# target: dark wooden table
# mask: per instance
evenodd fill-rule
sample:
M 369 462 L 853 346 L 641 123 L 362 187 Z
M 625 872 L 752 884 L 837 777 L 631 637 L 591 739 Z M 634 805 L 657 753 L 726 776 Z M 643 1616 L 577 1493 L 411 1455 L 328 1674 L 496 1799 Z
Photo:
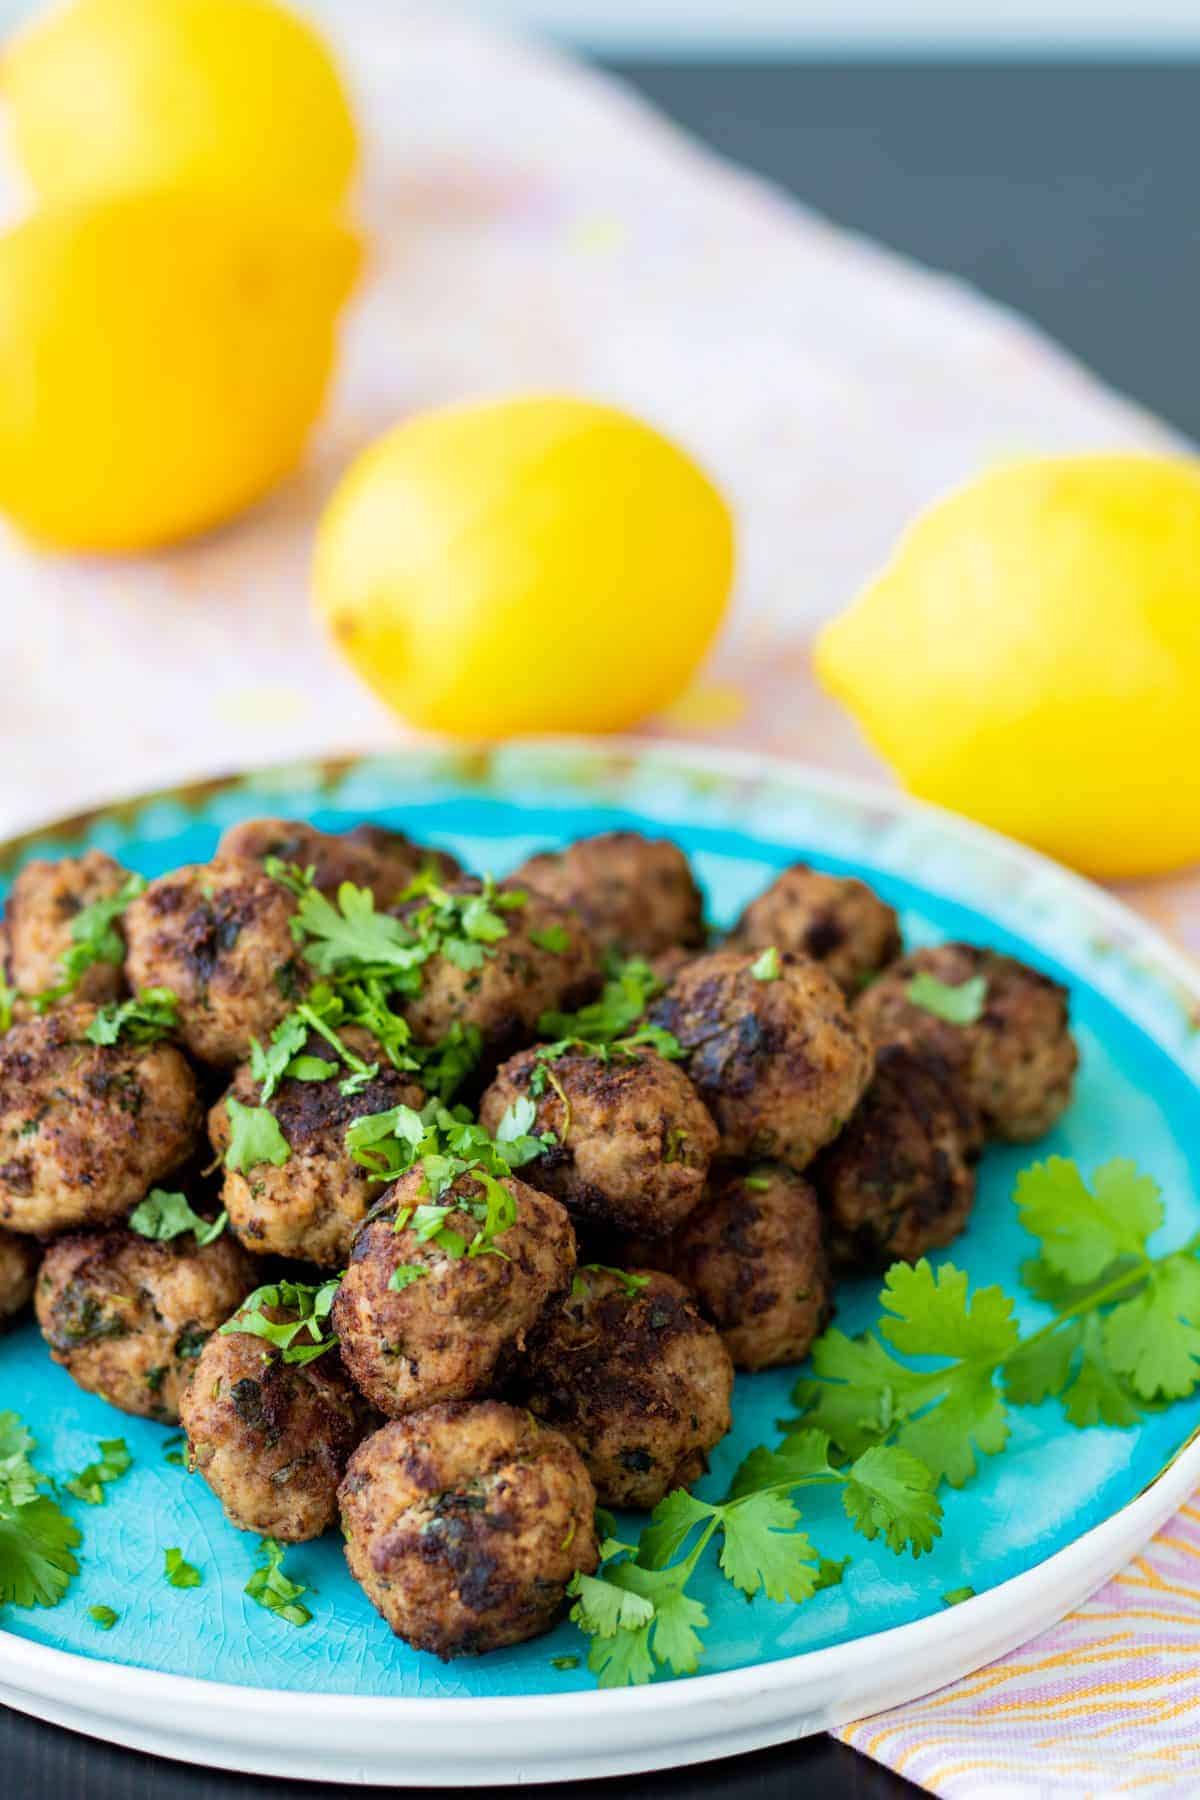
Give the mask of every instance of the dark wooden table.
M 618 69 L 667 111 L 734 158 L 767 174 L 831 217 L 967 279 L 1031 315 L 1120 387 L 1200 437 L 1200 384 L 1195 375 L 1194 332 L 1200 313 L 1200 214 L 1194 195 L 1195 133 L 1200 66 L 789 65 L 621 64 Z M 345 1800 L 346 1790 L 211 1773 L 116 1750 L 0 1710 L 0 1793 L 40 1800 L 241 1800 L 276 1792 Z M 801 1794 L 892 1800 L 917 1790 L 829 1740 L 814 1740 L 697 1769 L 594 1784 L 587 1793 L 603 1800 L 790 1800 Z M 559 1787 L 538 1790 L 549 1800 L 568 1794 Z

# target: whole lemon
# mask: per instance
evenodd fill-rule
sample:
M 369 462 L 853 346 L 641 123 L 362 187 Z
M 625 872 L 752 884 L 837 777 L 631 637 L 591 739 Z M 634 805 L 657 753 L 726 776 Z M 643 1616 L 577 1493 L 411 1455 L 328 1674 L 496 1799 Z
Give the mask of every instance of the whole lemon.
M 344 199 L 355 166 L 358 146 L 350 103 L 329 52 L 315 31 L 275 0 L 71 0 L 35 19 L 5 50 L 2 78 L 14 152 L 40 201 L 59 204 L 124 190 L 178 186 L 224 191 L 293 207 L 333 210 Z
M 1111 877 L 1158 873 L 1200 858 L 1200 462 L 1122 455 L 1093 455 L 1022 462 L 990 473 L 936 505 L 911 526 L 887 568 L 821 636 L 816 649 L 817 672 L 912 791 L 1010 833 L 1090 873 Z
M 335 224 L 245 213 L 199 195 L 158 194 L 36 214 L 0 239 L 0 509 L 32 536 L 52 546 L 85 550 L 133 550 L 163 544 L 227 519 L 275 485 L 297 462 L 322 401 L 333 361 L 335 316 L 353 280 L 360 252 L 353 237 Z
M 333 497 L 319 530 L 314 578 L 319 610 L 352 666 L 385 701 L 418 726 L 467 735 L 502 735 L 525 731 L 612 731 L 628 726 L 669 702 L 684 685 L 710 645 L 726 607 L 732 579 L 733 533 L 729 511 L 714 486 L 683 451 L 647 424 L 621 411 L 575 398 L 531 397 L 431 412 L 398 426 L 359 458 Z

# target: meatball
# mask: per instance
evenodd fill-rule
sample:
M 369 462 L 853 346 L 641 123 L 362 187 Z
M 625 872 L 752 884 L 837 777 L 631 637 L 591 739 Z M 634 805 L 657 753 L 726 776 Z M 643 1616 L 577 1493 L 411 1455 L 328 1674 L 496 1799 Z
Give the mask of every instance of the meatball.
M 508 1107 L 533 1091 L 537 1097 L 533 1133 L 553 1132 L 558 1142 L 531 1165 L 530 1178 L 578 1214 L 628 1230 L 659 1236 L 673 1230 L 698 1202 L 717 1143 L 717 1128 L 684 1071 L 651 1050 L 627 1059 L 568 1053 L 547 1063 L 530 1049 L 505 1062 L 481 1100 L 480 1121 L 494 1137 Z
M 722 1155 L 734 1159 L 768 1158 L 802 1170 L 821 1147 L 832 1139 L 853 1111 L 871 1076 L 873 1057 L 867 1034 L 851 1017 L 842 994 L 828 972 L 807 958 L 781 954 L 774 975 L 755 976 L 756 954 L 723 948 L 687 964 L 650 1011 L 651 1022 L 672 1032 L 690 1053 L 689 1074 L 718 1125 Z
M 768 946 L 821 961 L 845 992 L 852 995 L 882 968 L 900 955 L 902 946 L 896 913 L 859 879 L 830 875 L 799 863 L 783 871 L 769 887 L 745 908 L 729 939 L 740 949 L 762 949 Z
M 84 1035 L 97 1014 L 93 1006 L 73 1004 L 15 1026 L 0 1041 L 0 1223 L 16 1230 L 47 1236 L 84 1224 L 102 1225 L 120 1218 L 156 1183 L 185 1163 L 199 1137 L 201 1116 L 194 1075 L 180 1051 L 169 1043 L 94 1045 Z
M 683 1285 L 668 1273 L 643 1271 L 630 1274 L 588 1265 L 581 1269 L 565 1302 L 548 1314 L 532 1340 L 519 1374 L 522 1396 L 532 1412 L 564 1434 L 579 1450 L 602 1505 L 650 1510 L 673 1488 L 691 1486 L 705 1470 L 708 1452 L 730 1430 L 733 1368 L 727 1349 Z
M 73 946 L 72 923 L 79 913 L 95 902 L 115 896 L 128 878 L 128 871 L 103 852 L 93 849 L 80 858 L 30 862 L 18 873 L 4 905 L 8 944 L 7 959 L 9 980 L 23 995 L 32 996 L 63 982 L 62 956 Z M 119 951 L 116 962 L 98 961 L 83 971 L 74 989 L 74 998 L 99 1004 L 113 1000 L 123 989 L 122 957 Z
M 418 1111 L 426 1101 L 423 1090 L 391 1067 L 375 1039 L 358 1027 L 343 1027 L 339 1035 L 349 1050 L 380 1067 L 376 1077 L 353 1095 L 342 1095 L 339 1076 L 313 1082 L 284 1077 L 266 1106 L 278 1122 L 292 1155 L 284 1165 L 261 1163 L 244 1172 L 228 1169 L 224 1174 L 223 1199 L 234 1232 L 247 1248 L 259 1254 L 276 1254 L 338 1269 L 345 1264 L 356 1232 L 379 1193 L 379 1187 L 344 1147 L 346 1127 L 357 1117 L 386 1111 L 402 1103 Z M 222 1158 L 233 1134 L 225 1099 L 230 1096 L 248 1108 L 261 1105 L 261 1089 L 247 1065 L 239 1067 L 229 1092 L 209 1111 L 209 1137 Z M 313 1032 L 299 1054 L 329 1060 L 335 1055 L 319 1035 Z
M 749 1170 L 725 1170 L 718 1175 L 698 1208 L 663 1246 L 631 1246 L 631 1258 L 669 1271 L 686 1285 L 721 1335 L 736 1368 L 752 1371 L 801 1361 L 832 1316 L 832 1293 L 817 1197 L 808 1180 L 782 1165 L 760 1164 Z
M 538 1636 L 554 1623 L 575 1572 L 592 1573 L 598 1565 L 593 1488 L 578 1454 L 560 1434 L 540 1426 L 527 1412 L 493 1400 L 473 1403 L 444 1402 L 382 1428 L 355 1451 L 339 1492 L 349 1569 L 398 1637 L 443 1659 L 486 1652 Z
M 217 857 L 262 863 L 268 856 L 313 872 L 314 885 L 323 893 L 333 896 L 344 881 L 372 891 L 380 908 L 393 904 L 418 872 L 429 868 L 443 880 L 455 880 L 462 872 L 457 860 L 446 852 L 423 848 L 401 832 L 365 822 L 344 833 L 328 834 L 302 822 L 271 818 L 243 820 L 223 833 Z
M 167 1422 L 178 1421 L 181 1399 L 209 1335 L 231 1314 L 254 1284 L 253 1264 L 242 1249 L 225 1235 L 199 1249 L 190 1233 L 166 1242 L 150 1241 L 127 1229 L 75 1232 L 56 1241 L 46 1252 L 38 1280 L 35 1304 L 38 1322 L 54 1361 L 64 1366 L 79 1386 L 101 1396 L 122 1411 Z
M 1069 1104 L 1079 1053 L 1069 1029 L 1068 990 L 1052 979 L 1010 957 L 966 944 L 948 944 L 918 951 L 890 967 L 856 1002 L 856 1016 L 877 1044 L 896 1040 L 933 1051 L 942 1061 L 961 1070 L 967 1096 L 978 1109 L 988 1136 L 1012 1142 L 1032 1142 L 1050 1130 Z M 976 1021 L 963 1025 L 948 1022 L 909 997 L 914 977 L 923 974 L 950 988 L 981 978 L 984 983 L 982 1009 Z
M 464 1255 L 457 1241 L 470 1245 L 480 1230 L 485 1188 L 470 1174 L 459 1175 L 437 1204 L 448 1209 L 436 1238 L 411 1225 L 396 1230 L 397 1217 L 429 1203 L 425 1170 L 417 1167 L 402 1177 L 386 1192 L 386 1210 L 361 1231 L 334 1303 L 333 1320 L 347 1368 L 363 1392 L 385 1413 L 395 1418 L 442 1400 L 467 1399 L 488 1393 L 498 1384 L 546 1306 L 569 1286 L 575 1261 L 574 1238 L 566 1212 L 557 1202 L 511 1177 L 500 1183 L 515 1204 L 515 1221 L 495 1239 L 495 1253 Z
M 841 1136 L 814 1162 L 810 1174 L 824 1207 L 831 1255 L 839 1266 L 881 1270 L 896 1260 L 915 1262 L 928 1251 L 948 1245 L 965 1229 L 975 1197 L 975 1166 L 983 1140 L 979 1117 L 955 1070 L 934 1054 L 897 1043 L 879 1048 L 875 1076 L 861 1104 Z
M 673 946 L 701 947 L 705 941 L 702 895 L 684 853 L 673 842 L 649 839 L 631 831 L 616 831 L 576 841 L 563 850 L 538 854 L 528 859 L 510 878 L 518 885 L 527 885 L 562 905 L 576 909 L 600 949 L 650 957 Z
M 378 1421 L 350 1382 L 334 1348 L 305 1363 L 286 1363 L 279 1348 L 246 1331 L 216 1332 L 204 1347 L 179 1411 L 187 1436 L 189 1469 L 201 1473 L 221 1502 L 227 1518 L 235 1527 L 291 1543 L 321 1536 L 337 1518 L 337 1488 L 353 1450 Z M 297 1316 L 280 1308 L 267 1308 L 267 1318 L 282 1323 Z
M 573 1009 L 593 995 L 601 982 L 595 947 L 576 914 L 530 890 L 521 904 L 502 913 L 507 935 L 486 946 L 479 967 L 466 969 L 442 954 L 423 964 L 421 992 L 403 1008 L 416 1039 L 426 1043 L 438 1043 L 456 1023 L 477 1028 L 496 1059 L 531 1040 L 544 1011 Z M 481 891 L 478 881 L 458 882 L 451 891 L 459 895 Z M 415 920 L 421 908 L 418 902 L 405 916 Z M 513 891 L 507 882 L 500 891 Z
M 0 1228 L 0 1330 L 15 1320 L 24 1309 L 33 1293 L 40 1252 L 39 1247 L 33 1240 Z
M 289 930 L 295 902 L 283 886 L 244 862 L 219 859 L 209 864 L 182 867 L 152 882 L 145 893 L 132 902 L 124 918 L 128 948 L 126 971 L 133 988 L 166 987 L 178 997 L 181 1034 L 188 1049 L 202 1061 L 228 1067 L 247 1057 L 251 1038 L 264 1042 L 307 986 L 311 972 Z

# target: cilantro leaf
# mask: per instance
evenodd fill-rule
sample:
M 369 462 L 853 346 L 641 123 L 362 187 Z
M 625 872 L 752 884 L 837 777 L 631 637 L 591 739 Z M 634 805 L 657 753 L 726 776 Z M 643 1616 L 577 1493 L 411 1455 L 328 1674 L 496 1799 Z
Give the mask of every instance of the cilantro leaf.
M 880 1303 L 895 1317 L 882 1320 L 881 1331 L 891 1344 L 904 1354 L 999 1359 L 1015 1349 L 1019 1336 L 1011 1299 L 995 1286 L 979 1288 L 970 1296 L 968 1275 L 947 1263 L 935 1272 L 924 1257 L 916 1265 L 895 1264 L 887 1271 Z
M 100 1458 L 88 1465 L 76 1475 L 65 1479 L 63 1485 L 72 1495 L 90 1505 L 102 1504 L 106 1498 L 105 1487 L 127 1472 L 134 1461 L 123 1438 L 99 1441 Z
M 600 1687 L 616 1687 L 645 1684 L 654 1678 L 655 1664 L 649 1648 L 651 1627 L 647 1624 L 634 1629 L 621 1630 L 609 1635 L 592 1635 L 588 1657 L 588 1667 L 597 1676 Z M 582 1625 L 582 1619 L 578 1619 L 573 1608 L 571 1618 Z
M 289 1071 L 289 1066 L 303 1049 L 309 1037 L 309 1027 L 297 1010 L 286 1015 L 272 1033 L 269 1046 L 265 1050 L 255 1037 L 250 1040 L 250 1067 L 252 1078 L 260 1087 L 259 1101 L 263 1106 L 272 1098 L 280 1083 Z
M 85 972 L 97 963 L 120 966 L 125 959 L 125 941 L 117 925 L 131 901 L 144 892 L 148 884 L 143 876 L 131 872 L 115 893 L 95 900 L 74 915 L 70 928 L 71 943 L 59 961 L 61 980 L 32 998 L 35 1011 L 43 1013 L 59 1000 L 74 992 Z
M 799 1515 L 794 1504 L 782 1493 L 766 1491 L 749 1495 L 722 1508 L 720 1567 L 728 1579 L 750 1597 L 760 1590 L 771 1600 L 804 1601 L 816 1591 L 817 1555 L 807 1536 L 794 1530 Z
M 213 1242 L 221 1235 L 228 1221 L 228 1214 L 223 1210 L 215 1220 L 208 1220 L 195 1213 L 183 1193 L 154 1188 L 130 1215 L 129 1226 L 139 1234 L 155 1241 L 170 1241 L 188 1231 L 192 1231 L 198 1248 Z
M 527 936 L 536 946 L 554 954 L 565 954 L 570 948 L 570 935 L 562 924 L 555 922 L 544 928 L 530 927 Z
M 30 1461 L 35 1440 L 14 1411 L 0 1412 L 0 1604 L 52 1607 L 60 1602 L 79 1566 L 73 1553 L 82 1540 L 78 1528 L 53 1499 L 38 1493 L 45 1482 Z
M 1127 1378 L 1134 1391 L 1146 1400 L 1184 1398 L 1192 1392 L 1200 1378 L 1200 1314 L 1200 1269 L 1190 1257 L 1174 1256 L 1150 1269 L 1144 1288 L 1136 1296 L 1115 1306 L 1104 1320 L 1102 1332 L 1103 1349 L 1112 1372 Z
M 675 1489 L 663 1498 L 653 1510 L 650 1523 L 641 1534 L 638 1549 L 638 1561 L 647 1568 L 664 1569 L 679 1552 L 698 1524 L 707 1523 L 718 1511 L 713 1506 L 698 1499 L 685 1489 Z
M 913 1455 L 897 1446 L 875 1445 L 863 1452 L 849 1468 L 842 1496 L 845 1512 L 858 1531 L 869 1540 L 882 1533 L 890 1549 L 897 1553 L 909 1548 L 914 1558 L 930 1550 L 941 1531 L 942 1510 L 934 1491 L 935 1484 L 931 1470 Z
M 337 1276 L 318 1284 L 306 1284 L 288 1280 L 262 1286 L 251 1293 L 234 1316 L 219 1328 L 222 1335 L 244 1333 L 259 1337 L 281 1350 L 281 1361 L 291 1364 L 305 1364 L 325 1353 L 337 1343 L 337 1337 L 325 1330 L 341 1277 Z M 280 1311 L 292 1316 L 281 1319 L 267 1318 L 267 1311 Z
M 144 989 L 136 996 L 125 1001 L 109 1003 L 99 1009 L 83 1035 L 89 1042 L 102 1046 L 113 1045 L 123 1038 L 133 1043 L 144 1044 L 157 1041 L 176 1032 L 179 1025 L 177 999 L 172 990 L 165 988 Z
M 1123 1428 L 1135 1424 L 1141 1416 L 1141 1410 L 1111 1367 L 1104 1351 L 1102 1321 L 1093 1313 L 1080 1321 L 1078 1332 L 1079 1364 L 1074 1379 L 1062 1395 L 1063 1408 L 1068 1421 L 1080 1429 L 1100 1423 L 1117 1428 Z
M 231 1095 L 224 1101 L 232 1128 L 230 1142 L 225 1154 L 224 1165 L 227 1169 L 244 1172 L 252 1167 L 265 1163 L 280 1167 L 290 1159 L 290 1147 L 274 1115 L 265 1107 L 247 1107 Z
M 118 1623 L 120 1615 L 110 1607 L 106 1605 L 96 1605 L 88 1608 L 88 1617 L 104 1631 L 110 1630 Z
M 960 1026 L 968 1026 L 977 1022 L 985 1009 L 987 994 L 986 977 L 976 976 L 956 985 L 946 984 L 927 971 L 922 970 L 911 979 L 905 991 L 910 1002 L 945 1022 Z
M 1076 1163 L 1060 1157 L 1052 1157 L 1021 1172 L 1016 1183 L 1015 1199 L 1022 1226 L 1040 1240 L 1042 1258 L 1050 1270 L 1077 1284 L 1092 1281 L 1122 1256 L 1144 1256 L 1148 1238 L 1164 1220 L 1159 1185 L 1127 1159 L 1114 1159 L 1095 1171 L 1089 1190 Z

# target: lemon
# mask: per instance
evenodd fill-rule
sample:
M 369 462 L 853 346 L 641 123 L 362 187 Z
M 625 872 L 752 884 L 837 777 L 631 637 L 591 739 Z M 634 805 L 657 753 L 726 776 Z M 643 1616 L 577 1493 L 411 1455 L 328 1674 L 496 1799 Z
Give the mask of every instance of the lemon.
M 727 605 L 733 566 L 733 525 L 722 497 L 689 456 L 650 426 L 618 410 L 573 398 L 531 397 L 431 412 L 398 426 L 360 457 L 335 494 L 319 529 L 315 569 L 318 608 L 352 666 L 385 701 L 418 726 L 466 735 L 502 735 L 524 731 L 612 731 L 629 725 L 673 700 L 707 651 Z
M 353 279 L 359 253 L 355 239 L 336 225 L 242 212 L 198 195 L 158 194 L 36 214 L 0 239 L 0 509 L 36 540 L 74 550 L 132 550 L 163 544 L 226 519 L 271 488 L 297 462 L 324 395 L 333 360 L 335 317 Z
M 120 191 L 177 186 L 225 191 L 293 208 L 334 209 L 345 198 L 358 149 L 351 107 L 332 57 L 315 31 L 274 0 L 70 0 L 35 19 L 6 49 L 1 77 L 9 111 L 12 148 L 40 201 L 58 204 Z
M 871 742 L 911 791 L 1014 835 L 1089 873 L 1112 877 L 1159 873 L 1200 858 L 1200 463 L 1130 455 L 1095 455 L 1022 462 L 990 473 L 936 505 L 908 530 L 888 567 L 820 637 L 815 660 L 820 681 L 846 704 Z

